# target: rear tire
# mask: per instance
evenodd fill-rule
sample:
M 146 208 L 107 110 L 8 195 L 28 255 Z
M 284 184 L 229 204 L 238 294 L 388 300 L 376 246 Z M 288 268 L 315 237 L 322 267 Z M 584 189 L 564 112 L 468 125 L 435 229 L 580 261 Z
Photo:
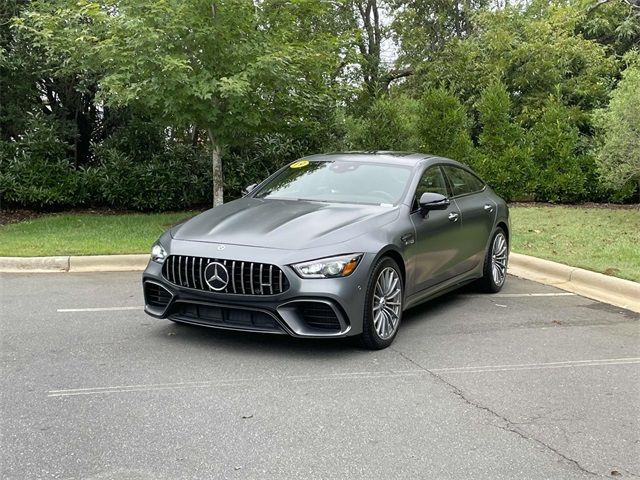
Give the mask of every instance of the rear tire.
M 404 287 L 400 270 L 396 262 L 391 258 L 383 257 L 376 263 L 369 280 L 365 300 L 363 322 L 363 332 L 360 337 L 360 341 L 365 348 L 376 350 L 388 347 L 394 340 L 401 322 L 403 303 Z
M 483 267 L 483 276 L 478 282 L 478 287 L 483 291 L 489 293 L 496 293 L 500 291 L 506 282 L 509 249 L 508 248 L 508 243 L 505 231 L 500 226 L 495 231 L 493 235 L 486 254 Z

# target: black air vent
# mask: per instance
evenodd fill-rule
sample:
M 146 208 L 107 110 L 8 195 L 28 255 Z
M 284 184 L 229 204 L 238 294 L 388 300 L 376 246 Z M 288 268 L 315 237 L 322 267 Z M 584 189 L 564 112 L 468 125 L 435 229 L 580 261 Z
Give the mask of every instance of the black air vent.
M 172 309 L 170 318 L 180 321 L 210 326 L 245 330 L 283 333 L 281 328 L 274 317 L 265 312 L 254 310 L 242 309 L 234 308 L 230 306 L 218 306 L 177 302 Z
M 146 282 L 144 286 L 144 291 L 146 302 L 149 306 L 165 309 L 171 299 L 171 294 L 164 288 L 157 284 L 149 282 Z
M 334 310 L 328 304 L 317 302 L 306 302 L 299 304 L 299 310 L 306 325 L 311 328 L 325 330 L 334 330 L 339 331 L 341 328 L 339 321 Z

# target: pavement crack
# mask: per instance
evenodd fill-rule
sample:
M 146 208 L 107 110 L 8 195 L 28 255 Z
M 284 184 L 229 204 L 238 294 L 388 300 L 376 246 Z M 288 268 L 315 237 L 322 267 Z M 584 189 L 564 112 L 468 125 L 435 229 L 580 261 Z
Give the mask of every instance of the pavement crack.
M 582 472 L 591 476 L 605 478 L 609 478 L 609 476 L 600 474 L 592 471 L 584 467 L 577 461 L 564 454 L 557 449 L 541 440 L 534 437 L 519 429 L 516 423 L 512 422 L 506 417 L 488 407 L 483 405 L 476 401 L 471 399 L 458 387 L 441 376 L 425 367 L 401 351 L 392 346 L 388 347 L 395 352 L 401 357 L 416 367 L 422 370 L 438 381 L 448 386 L 454 394 L 467 404 L 479 410 L 485 411 L 492 416 L 500 420 L 503 424 L 496 424 L 495 426 L 500 429 L 517 435 L 523 439 L 537 444 L 559 457 L 567 463 L 573 466 Z

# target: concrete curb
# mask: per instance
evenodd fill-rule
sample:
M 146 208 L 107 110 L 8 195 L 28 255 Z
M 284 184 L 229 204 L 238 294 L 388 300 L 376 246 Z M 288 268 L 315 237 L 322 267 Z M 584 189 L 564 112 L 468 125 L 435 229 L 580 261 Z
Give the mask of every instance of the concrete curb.
M 564 290 L 640 313 L 640 283 L 625 280 L 554 262 L 512 252 L 509 262 L 509 273 L 516 276 L 556 287 Z M 11 273 L 78 272 L 143 271 L 149 261 L 149 254 L 134 255 L 65 256 L 47 257 L 0 257 L 0 272 Z
M 556 287 L 564 290 L 640 313 L 640 283 L 609 276 L 587 270 L 533 257 L 511 252 L 509 260 L 509 273 L 516 276 Z
M 0 272 L 9 273 L 36 273 L 59 272 L 98 272 L 121 271 L 143 271 L 149 260 L 149 254 L 141 254 L 137 255 L 113 255 L 79 256 L 35 257 L 0 257 Z

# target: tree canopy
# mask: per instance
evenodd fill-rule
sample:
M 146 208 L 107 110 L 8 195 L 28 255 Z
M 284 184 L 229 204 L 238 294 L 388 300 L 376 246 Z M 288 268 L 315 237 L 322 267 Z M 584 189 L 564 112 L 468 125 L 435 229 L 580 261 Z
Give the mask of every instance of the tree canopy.
M 259 3 L 245 0 L 32 0 L 6 0 L 0 10 L 0 199 L 4 204 L 43 207 L 101 205 L 145 209 L 175 208 L 236 197 L 245 184 L 254 183 L 287 161 L 312 152 L 348 149 L 415 150 L 454 158 L 470 164 L 507 198 L 565 202 L 632 199 L 640 194 L 638 57 L 640 46 L 640 7 L 635 0 L 536 0 L 514 4 L 497 0 L 454 0 L 434 3 L 426 0 L 265 0 Z M 156 190 L 141 187 L 148 181 Z

